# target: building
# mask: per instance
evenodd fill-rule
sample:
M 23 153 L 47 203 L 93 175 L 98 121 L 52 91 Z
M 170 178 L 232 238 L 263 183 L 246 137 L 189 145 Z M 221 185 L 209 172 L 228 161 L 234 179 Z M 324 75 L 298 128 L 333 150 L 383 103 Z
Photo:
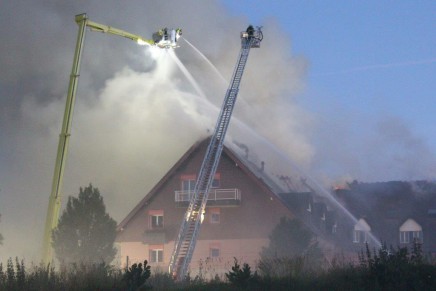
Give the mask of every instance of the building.
M 394 247 L 410 245 L 415 239 L 423 243 L 423 251 L 436 254 L 436 184 L 423 182 L 350 183 L 348 189 L 338 189 L 327 195 L 318 191 L 305 179 L 267 173 L 265 162 L 254 163 L 248 154 L 248 147 L 235 143 L 242 151 L 224 147 L 207 204 L 206 212 L 190 266 L 192 276 L 201 270 L 203 274 L 221 274 L 230 270 L 235 258 L 252 266 L 256 265 L 261 250 L 268 245 L 270 234 L 282 217 L 299 219 L 315 236 L 327 259 L 339 254 L 356 258 L 359 251 L 363 250 L 366 242 L 372 247 L 377 247 L 378 240 Z M 137 205 L 119 225 L 116 241 L 119 247 L 121 265 L 126 266 L 146 259 L 154 270 L 167 271 L 174 246 L 174 242 L 189 202 L 190 192 L 193 188 L 210 139 L 206 139 L 193 145 Z M 428 194 L 420 196 L 416 192 Z
M 348 189 L 337 190 L 336 195 L 343 205 L 358 219 L 353 223 L 343 227 L 343 232 L 352 238 L 348 243 L 347 247 L 356 250 L 360 249 L 373 238 L 389 247 L 411 247 L 415 240 L 420 243 L 424 253 L 436 255 L 436 186 L 433 182 L 423 181 L 406 182 L 398 181 L 369 183 L 360 183 L 356 182 L 350 183 Z
M 280 191 L 265 182 L 266 176 L 262 174 L 264 169 L 244 160 L 228 147 L 224 147 L 219 165 L 214 178 L 212 189 L 209 196 L 202 226 L 191 262 L 191 274 L 195 274 L 201 267 L 203 273 L 209 271 L 214 274 L 228 271 L 236 258 L 253 266 L 259 258 L 259 253 L 263 247 L 268 245 L 270 233 L 282 217 L 294 218 L 293 213 L 276 193 Z M 118 226 L 118 233 L 116 241 L 120 251 L 120 259 L 123 266 L 147 259 L 153 268 L 167 271 L 175 240 L 189 201 L 189 193 L 194 187 L 195 181 L 208 145 L 209 138 L 193 145 L 144 198 L 139 203 Z

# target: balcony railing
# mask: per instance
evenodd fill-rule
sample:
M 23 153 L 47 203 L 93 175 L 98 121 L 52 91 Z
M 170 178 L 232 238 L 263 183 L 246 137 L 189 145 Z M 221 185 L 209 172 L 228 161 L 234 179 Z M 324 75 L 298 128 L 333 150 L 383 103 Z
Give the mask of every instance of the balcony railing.
M 236 188 L 230 189 L 210 189 L 208 197 L 208 205 L 227 204 L 239 204 L 241 200 L 241 195 L 240 190 Z M 179 190 L 175 192 L 175 202 L 177 203 L 186 204 L 183 202 L 189 203 L 190 199 L 194 193 L 193 191 L 183 191 Z

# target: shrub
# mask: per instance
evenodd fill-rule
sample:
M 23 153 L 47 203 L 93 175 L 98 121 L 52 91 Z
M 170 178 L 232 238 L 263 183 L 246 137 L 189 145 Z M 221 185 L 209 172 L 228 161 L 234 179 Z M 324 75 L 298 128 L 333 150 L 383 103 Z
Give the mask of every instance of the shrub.
M 236 258 L 234 258 L 234 264 L 232 268 L 231 267 L 232 270 L 225 274 L 226 277 L 230 283 L 238 287 L 243 288 L 247 288 L 250 281 L 254 281 L 252 280 L 258 275 L 255 273 L 253 274 L 250 267 L 247 263 L 244 263 L 242 269 L 241 268 Z
M 377 251 L 370 252 L 368 245 L 366 245 L 366 252 L 360 252 L 359 259 L 360 264 L 359 269 L 363 277 L 364 287 L 370 289 L 395 290 L 431 290 L 430 286 L 436 287 L 436 266 L 425 261 L 419 242 L 415 241 L 410 254 L 407 247 L 400 247 L 396 249 L 392 247 L 388 248 L 385 244 Z
M 129 290 L 146 289 L 145 283 L 148 278 L 149 278 L 151 274 L 150 267 L 147 260 L 144 260 L 144 264 L 141 263 L 137 264 L 133 264 L 130 268 L 126 268 L 123 278 L 123 281 L 127 283 L 128 289 Z
M 160 271 L 162 272 L 156 272 L 152 275 L 150 277 L 147 281 L 147 285 L 152 287 L 153 290 L 171 290 L 176 288 L 176 283 L 171 275 L 167 272 L 164 272 Z

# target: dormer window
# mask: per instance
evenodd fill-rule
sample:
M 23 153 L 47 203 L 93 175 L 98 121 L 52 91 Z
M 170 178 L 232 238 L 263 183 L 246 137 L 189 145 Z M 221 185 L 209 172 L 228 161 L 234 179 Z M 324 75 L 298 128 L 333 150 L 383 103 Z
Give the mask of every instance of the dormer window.
M 414 241 L 421 242 L 422 244 L 423 238 L 422 228 L 415 220 L 411 219 L 407 219 L 401 226 L 399 230 L 400 236 L 400 243 L 404 244 L 413 243 Z
M 360 219 L 356 224 L 354 227 L 353 236 L 353 242 L 356 243 L 367 243 L 369 238 L 369 234 L 371 230 L 370 226 L 368 224 L 364 219 Z

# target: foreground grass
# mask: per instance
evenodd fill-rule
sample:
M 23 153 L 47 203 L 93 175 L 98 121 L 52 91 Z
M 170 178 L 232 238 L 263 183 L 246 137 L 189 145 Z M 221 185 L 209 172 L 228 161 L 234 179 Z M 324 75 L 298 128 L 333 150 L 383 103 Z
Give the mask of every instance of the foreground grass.
M 370 251 L 368 247 L 360 255 L 358 264 L 334 261 L 326 269 L 307 264 L 304 258 L 271 258 L 261 262 L 256 272 L 252 271 L 250 266 L 246 264 L 240 265 L 236 259 L 233 267 L 225 274 L 225 278 L 216 277 L 213 281 L 206 281 L 200 276 L 189 278 L 183 282 L 174 282 L 168 273 L 160 273 L 152 274 L 146 260 L 143 264 L 135 264 L 127 269 L 120 269 L 104 264 L 75 264 L 55 270 L 52 266 L 35 266 L 25 267 L 24 261 L 9 259 L 6 266 L 0 265 L 0 290 L 151 290 L 281 290 L 436 290 L 436 264 L 428 258 L 424 258 L 418 244 L 410 252 L 407 248 L 389 249 L 384 247 L 377 251 Z

